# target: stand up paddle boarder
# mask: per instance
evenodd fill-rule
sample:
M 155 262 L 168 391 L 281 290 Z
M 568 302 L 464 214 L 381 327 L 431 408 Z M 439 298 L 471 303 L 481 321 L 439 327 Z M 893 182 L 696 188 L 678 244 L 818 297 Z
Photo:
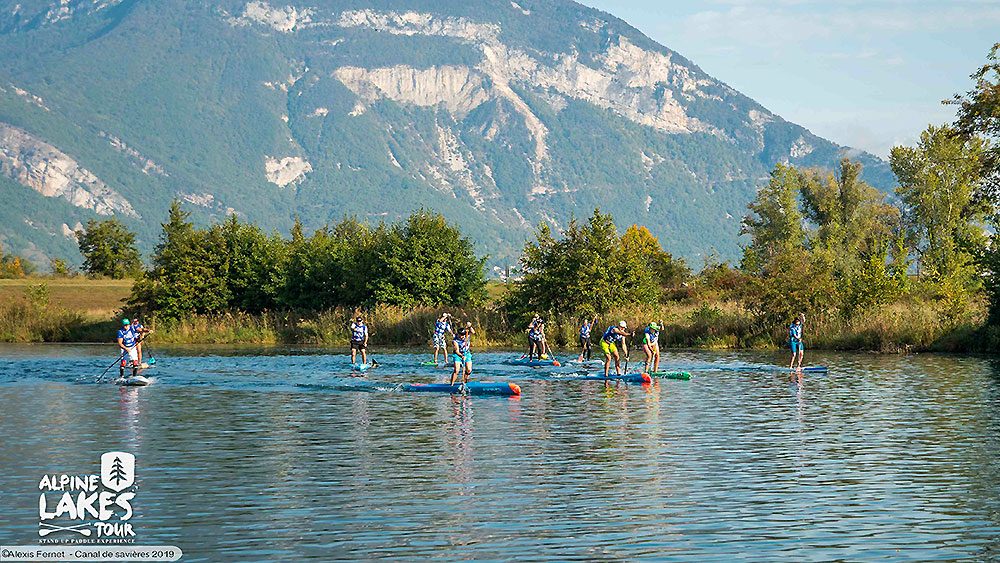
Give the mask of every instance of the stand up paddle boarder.
M 351 339 L 350 343 L 351 359 L 351 364 L 356 364 L 356 353 L 360 352 L 362 359 L 362 364 L 367 364 L 367 347 L 369 335 L 369 331 L 367 326 L 364 322 L 363 316 L 358 315 L 350 327 Z
M 527 357 L 530 361 L 534 347 L 534 343 L 531 337 L 536 325 L 539 321 L 541 317 L 537 314 L 534 315 L 528 326 L 527 330 L 525 332 L 527 339 L 528 349 L 527 353 L 522 355 L 521 358 L 525 358 Z
M 117 331 L 117 343 L 121 351 L 121 357 L 119 371 L 119 377 L 123 379 L 125 372 L 126 362 L 130 360 L 132 367 L 132 376 L 138 375 L 139 365 L 138 344 L 141 337 L 134 331 L 129 318 L 123 318 L 121 322 L 122 328 Z
M 454 385 L 457 379 L 460 369 L 463 373 L 462 384 L 468 383 L 472 370 L 471 336 L 475 333 L 471 322 L 466 322 L 465 326 L 459 329 L 455 335 L 453 340 L 454 354 L 454 366 L 452 375 L 450 381 L 450 385 Z
M 451 334 L 453 338 L 455 335 L 451 325 L 451 315 L 448 313 L 444 313 L 436 320 L 433 335 L 434 359 L 435 366 L 438 364 L 439 351 L 443 354 L 445 363 L 447 362 L 448 349 L 446 341 L 445 333 Z
M 579 341 L 581 348 L 581 352 L 578 361 L 582 362 L 585 360 L 589 361 L 591 358 L 592 349 L 591 334 L 593 327 L 596 323 L 597 319 L 596 315 L 592 320 L 585 318 L 583 319 L 579 334 Z
M 791 357 L 789 369 L 797 369 L 801 371 L 804 353 L 803 332 L 803 325 L 805 317 L 804 313 L 800 313 L 798 317 L 793 321 L 789 327 L 789 339 L 791 351 Z
M 537 357 L 539 360 L 544 359 L 545 354 L 544 333 L 544 319 L 540 317 L 535 318 L 527 331 L 529 344 L 529 351 L 528 358 L 529 362 L 533 359 L 535 351 L 537 350 Z
M 659 323 L 651 322 L 644 331 L 642 343 L 645 356 L 645 367 L 646 373 L 653 373 L 658 371 L 660 357 L 660 353 L 658 345 L 658 338 L 660 327 Z
M 609 377 L 609 370 L 611 359 L 614 359 L 616 371 L 616 375 L 621 375 L 620 359 L 618 345 L 620 344 L 623 352 L 627 355 L 628 351 L 625 337 L 632 334 L 627 329 L 627 322 L 623 320 L 616 326 L 612 325 L 607 328 L 602 337 L 601 346 L 605 356 L 604 363 L 604 373 L 605 377 Z

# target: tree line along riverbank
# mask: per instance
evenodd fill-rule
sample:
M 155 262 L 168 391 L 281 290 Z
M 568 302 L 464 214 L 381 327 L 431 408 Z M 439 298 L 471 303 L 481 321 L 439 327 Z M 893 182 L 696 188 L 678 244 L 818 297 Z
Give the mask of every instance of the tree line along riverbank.
M 53 260 L 52 279 L 29 279 L 12 295 L 12 285 L 0 285 L 0 341 L 109 341 L 119 316 L 139 316 L 156 330 L 151 342 L 345 345 L 349 319 L 362 312 L 368 317 L 374 345 L 421 345 L 429 342 L 435 317 L 445 309 L 477 326 L 477 346 L 521 346 L 528 320 L 536 313 L 547 318 L 548 340 L 561 350 L 574 345 L 581 319 L 597 317 L 602 328 L 623 319 L 636 328 L 654 320 L 664 325 L 663 344 L 669 347 L 774 348 L 786 344 L 788 322 L 804 313 L 806 346 L 839 350 L 997 352 L 1000 346 L 1000 43 L 973 77 L 975 88 L 949 102 L 959 106 L 956 123 L 927 127 L 913 147 L 893 147 L 889 161 L 899 183 L 893 194 L 882 193 L 861 180 L 861 164 L 844 157 L 835 171 L 776 164 L 740 223 L 745 246 L 738 265 L 707 260 L 697 271 L 673 255 L 642 225 L 620 226 L 598 208 L 586 219 L 559 226 L 543 223 L 524 247 L 517 270 L 502 282 L 487 282 L 484 257 L 476 255 L 472 242 L 439 214 L 422 209 L 395 223 L 370 224 L 351 217 L 306 234 L 297 220 L 288 237 L 268 232 L 233 215 L 211 226 L 194 226 L 178 200 L 172 205 L 154 253 L 143 263 L 132 233 L 117 220 L 91 221 L 77 233 L 85 273 L 94 278 L 135 279 L 114 303 L 95 303 L 109 292 L 103 281 L 73 279 L 65 262 Z M 22 259 L 0 254 L 0 277 L 19 278 L 29 274 Z
M 112 342 L 122 312 L 123 302 L 131 293 L 131 280 L 93 280 L 84 278 L 0 280 L 0 342 Z M 921 300 L 898 303 L 860 319 L 848 320 L 836 315 L 808 318 L 806 340 L 811 349 L 862 350 L 893 353 L 927 351 L 962 352 L 990 352 L 996 345 L 980 338 L 982 327 L 975 321 L 984 315 L 985 305 L 965 323 L 946 325 Z M 356 310 L 349 308 L 338 308 L 315 314 L 300 315 L 288 312 L 196 314 L 177 319 L 148 319 L 157 332 L 150 336 L 150 344 L 220 344 L 303 345 L 346 347 L 348 340 L 346 326 Z M 627 307 L 599 316 L 598 323 L 609 324 L 625 319 L 634 328 L 653 320 L 664 321 L 663 346 L 677 348 L 775 349 L 786 345 L 783 324 L 761 332 L 755 329 L 756 320 L 740 303 L 717 296 L 700 299 L 687 298 L 650 306 Z M 494 299 L 482 306 L 465 308 L 376 306 L 367 311 L 374 346 L 415 347 L 429 345 L 433 322 L 442 311 L 449 311 L 459 320 L 469 319 L 477 328 L 476 347 L 520 348 L 524 343 L 523 325 L 501 307 L 510 285 L 492 281 L 488 287 Z M 557 315 L 548 320 L 548 337 L 558 353 L 576 352 L 578 318 Z

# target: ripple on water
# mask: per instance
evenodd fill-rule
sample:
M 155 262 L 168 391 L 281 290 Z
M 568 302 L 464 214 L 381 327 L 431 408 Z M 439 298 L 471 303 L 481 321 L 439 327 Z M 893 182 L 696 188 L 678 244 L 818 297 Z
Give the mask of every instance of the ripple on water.
M 986 559 L 997 557 L 1000 510 L 1000 368 L 994 360 L 929 356 L 819 355 L 831 372 L 802 377 L 761 369 L 784 358 L 753 354 L 685 352 L 666 355 L 666 365 L 695 372 L 692 381 L 658 381 L 649 386 L 552 379 L 553 370 L 520 368 L 503 364 L 509 354 L 477 354 L 477 373 L 485 379 L 515 379 L 525 392 L 520 399 L 412 395 L 398 392 L 399 383 L 441 380 L 448 372 L 420 367 L 416 355 L 382 355 L 383 365 L 363 379 L 347 378 L 343 356 L 318 353 L 291 355 L 176 355 L 160 349 L 154 386 L 137 390 L 92 384 L 108 361 L 91 347 L 9 349 L 0 366 L 0 400 L 3 404 L 0 488 L 12 502 L 0 533 L 29 544 L 37 528 L 37 481 L 44 472 L 92 472 L 98 453 L 118 448 L 136 453 L 140 486 L 136 502 L 136 527 L 143 543 L 181 545 L 190 561 L 326 558 L 627 559 L 644 557 L 675 560 Z M 558 371 L 564 376 L 579 372 L 573 367 Z

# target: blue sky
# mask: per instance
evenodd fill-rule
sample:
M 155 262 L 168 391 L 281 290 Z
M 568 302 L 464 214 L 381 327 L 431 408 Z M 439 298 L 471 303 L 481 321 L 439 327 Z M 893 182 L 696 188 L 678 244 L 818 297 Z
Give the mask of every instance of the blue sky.
M 779 115 L 835 142 L 864 149 L 885 158 L 893 144 L 912 144 L 928 124 L 952 121 L 955 109 L 939 102 L 971 87 L 969 76 L 984 63 L 992 43 L 1000 41 L 1000 1 L 974 0 L 937 1 L 909 0 L 702 0 L 580 0 L 589 5 L 622 18 L 653 39 L 685 56 L 711 75 L 729 84 Z

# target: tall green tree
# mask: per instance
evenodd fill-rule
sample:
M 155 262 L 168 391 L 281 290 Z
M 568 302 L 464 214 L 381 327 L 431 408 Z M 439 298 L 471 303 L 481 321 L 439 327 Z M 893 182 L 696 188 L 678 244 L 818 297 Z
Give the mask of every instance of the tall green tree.
M 959 106 L 955 128 L 967 141 L 981 136 L 992 142 L 984 151 L 982 182 L 976 197 L 983 204 L 992 209 L 987 209 L 994 231 L 989 247 L 984 250 L 980 263 L 984 270 L 985 288 L 990 301 L 990 323 L 1000 327 L 1000 43 L 996 43 L 990 51 L 987 62 L 972 75 L 975 86 L 963 96 L 958 94 L 949 102 Z
M 976 270 L 976 259 L 986 247 L 987 238 L 984 229 L 989 207 L 975 197 L 981 183 L 986 145 L 979 137 L 965 138 L 948 126 L 931 126 L 922 133 L 917 147 L 894 147 L 891 152 L 890 164 L 900 183 L 896 192 L 903 204 L 903 219 L 916 253 L 922 276 L 934 286 L 952 314 L 961 314 L 981 285 L 981 277 Z
M 659 294 L 658 268 L 666 257 L 658 242 L 646 229 L 634 226 L 620 237 L 611 216 L 596 209 L 585 225 L 572 220 L 558 240 L 544 223 L 538 229 L 535 241 L 526 244 L 521 260 L 522 277 L 508 296 L 508 307 L 517 315 L 526 315 L 533 312 L 573 315 L 603 314 L 624 304 L 656 302 Z
M 292 231 L 292 239 L 289 244 L 286 282 L 281 299 L 282 303 L 294 309 L 317 311 L 339 306 L 355 307 L 372 304 L 377 278 L 377 250 L 379 243 L 385 236 L 385 229 L 381 227 L 374 229 L 350 216 L 332 228 L 325 227 L 314 232 L 311 237 L 305 238 L 297 221 Z
M 228 264 L 226 282 L 230 299 L 230 308 L 253 313 L 274 309 L 278 306 L 279 295 L 286 283 L 287 254 L 287 244 L 278 234 L 266 235 L 257 225 L 241 222 L 234 213 L 223 224 L 212 227 L 225 243 L 225 259 Z
M 837 208 L 845 201 L 853 207 L 854 194 L 843 197 L 839 188 L 823 188 L 823 183 L 791 166 L 779 163 L 772 172 L 769 183 L 758 191 L 757 198 L 748 205 L 749 214 L 743 218 L 741 234 L 750 235 L 750 244 L 744 248 L 741 269 L 749 276 L 740 299 L 759 322 L 761 330 L 786 322 L 799 312 L 826 313 L 833 309 L 839 298 L 834 276 L 833 253 L 807 248 L 803 214 L 800 208 L 802 193 L 809 182 L 812 200 L 809 207 L 814 222 L 829 224 L 844 213 Z
M 676 259 L 669 253 L 664 251 L 660 243 L 645 226 L 631 225 L 622 236 L 621 243 L 626 264 L 625 269 L 638 277 L 633 281 L 636 288 L 632 296 L 636 302 L 654 302 L 660 297 L 663 290 L 677 288 L 690 277 L 690 270 L 682 259 Z
M 861 180 L 861 164 L 844 158 L 836 174 L 825 171 L 810 170 L 803 173 L 802 194 L 804 215 L 813 226 L 807 235 L 810 252 L 823 254 L 832 267 L 842 301 L 842 312 L 850 318 L 861 312 L 869 313 L 877 311 L 881 306 L 896 300 L 906 288 L 907 251 L 902 239 L 901 218 L 899 209 L 885 201 L 885 195 Z
M 758 191 L 756 199 L 747 206 L 750 213 L 743 218 L 740 234 L 750 236 L 750 243 L 744 249 L 741 267 L 751 273 L 759 273 L 770 260 L 780 255 L 801 250 L 804 246 L 805 238 L 803 227 L 803 217 L 799 207 L 799 197 L 803 181 L 803 175 L 792 166 L 778 163 L 771 173 L 769 183 Z
M 485 259 L 476 256 L 472 242 L 446 221 L 441 214 L 420 210 L 410 215 L 405 223 L 393 226 L 379 245 L 378 258 L 380 272 L 374 281 L 376 302 L 405 306 L 450 304 L 455 305 L 475 304 L 485 300 Z
M 115 218 L 102 221 L 89 220 L 84 228 L 76 232 L 80 251 L 84 258 L 83 269 L 89 276 L 105 276 L 114 279 L 121 279 L 138 275 L 142 267 L 139 251 L 136 246 L 136 235 Z
M 992 142 L 983 151 L 983 180 L 976 198 L 988 205 L 992 205 L 995 214 L 1000 203 L 1000 43 L 995 43 L 989 54 L 987 62 L 970 76 L 976 85 L 964 95 L 956 95 L 948 102 L 959 106 L 955 126 L 956 131 L 968 141 L 980 136 Z
M 162 224 L 163 231 L 152 260 L 153 268 L 134 283 L 130 304 L 167 318 L 179 318 L 189 314 L 219 313 L 230 309 L 231 295 L 227 282 L 229 267 L 227 256 L 227 245 L 221 229 L 198 230 L 189 220 L 189 213 L 182 210 L 179 202 L 174 200 L 169 211 L 168 221 Z

